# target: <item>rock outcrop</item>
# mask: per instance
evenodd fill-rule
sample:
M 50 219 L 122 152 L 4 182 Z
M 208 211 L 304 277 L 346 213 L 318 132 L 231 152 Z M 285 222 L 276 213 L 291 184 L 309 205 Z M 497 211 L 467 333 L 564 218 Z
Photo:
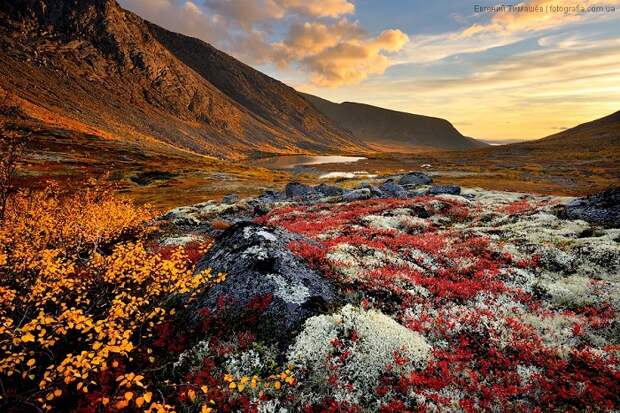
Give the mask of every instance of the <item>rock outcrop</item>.
M 330 282 L 315 270 L 310 269 L 306 263 L 291 252 L 287 244 L 296 238 L 284 230 L 248 223 L 242 223 L 233 226 L 224 232 L 215 244 L 196 266 L 196 273 L 210 267 L 214 273 L 222 272 L 227 274 L 225 282 L 213 288 L 204 296 L 197 299 L 190 310 L 198 314 L 202 309 L 234 319 L 245 312 L 253 309 L 254 304 L 261 302 L 263 306 L 256 329 L 257 335 L 263 340 L 269 342 L 286 343 L 292 336 L 292 332 L 300 327 L 306 319 L 319 313 L 336 299 Z M 226 303 L 223 307 L 217 303 Z
M 602 224 L 613 227 L 620 227 L 620 187 L 611 189 L 601 193 L 595 194 L 585 198 L 580 198 L 573 201 L 567 205 L 565 210 L 566 216 L 570 219 L 581 219 L 590 222 Z
M 421 172 L 411 172 L 401 177 L 398 183 L 401 185 L 428 185 L 432 183 L 432 178 L 425 174 Z

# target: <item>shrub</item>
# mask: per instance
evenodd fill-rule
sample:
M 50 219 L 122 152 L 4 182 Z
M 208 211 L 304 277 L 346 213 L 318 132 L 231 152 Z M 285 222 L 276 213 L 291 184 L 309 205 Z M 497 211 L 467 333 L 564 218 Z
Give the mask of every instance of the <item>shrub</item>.
M 164 328 L 174 323 L 179 304 L 169 298 L 176 294 L 195 295 L 223 280 L 223 275 L 214 276 L 208 270 L 194 275 L 192 260 L 195 254 L 181 246 L 171 251 L 153 251 L 147 247 L 146 238 L 153 228 L 148 224 L 154 213 L 147 207 L 138 207 L 119 197 L 99 182 L 91 181 L 83 191 L 65 195 L 54 183 L 41 191 L 20 191 L 8 206 L 0 231 L 0 378 L 2 384 L 0 410 L 17 412 L 55 409 L 85 411 L 135 409 L 150 411 L 172 411 L 174 402 L 183 403 L 177 396 L 178 383 L 163 386 L 155 372 L 176 355 L 157 351 L 156 343 L 172 335 L 177 342 L 184 342 L 177 331 Z M 202 400 L 195 393 L 207 393 L 187 386 L 185 393 L 194 392 L 190 402 Z M 202 411 L 210 411 L 211 405 L 206 400 Z

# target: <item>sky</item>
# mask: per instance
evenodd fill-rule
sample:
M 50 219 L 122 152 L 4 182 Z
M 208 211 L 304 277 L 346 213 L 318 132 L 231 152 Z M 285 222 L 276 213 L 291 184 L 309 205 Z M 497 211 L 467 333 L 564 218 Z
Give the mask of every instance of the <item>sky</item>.
M 449 119 L 464 135 L 491 141 L 508 141 L 540 138 L 620 110 L 620 0 L 530 0 L 520 3 L 474 0 L 248 0 L 118 0 L 122 6 L 168 29 L 202 39 L 257 69 L 298 89 L 336 102 L 349 101 L 362 102 L 391 109 Z

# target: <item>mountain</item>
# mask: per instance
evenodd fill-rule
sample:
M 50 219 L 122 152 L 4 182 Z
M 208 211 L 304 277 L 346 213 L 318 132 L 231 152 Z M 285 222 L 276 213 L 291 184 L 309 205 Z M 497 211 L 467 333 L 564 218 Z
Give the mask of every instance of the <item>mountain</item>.
M 609 115 L 574 127 L 563 131 L 529 143 L 536 145 L 552 145 L 556 144 L 581 146 L 586 145 L 620 145 L 620 110 Z
M 350 102 L 346 102 L 338 104 L 309 94 L 302 94 L 305 98 L 342 128 L 348 130 L 363 142 L 375 148 L 383 150 L 387 149 L 408 151 L 426 147 L 446 149 L 465 149 L 485 147 L 487 144 L 462 135 L 451 123 L 444 119 L 390 110 L 365 104 Z
M 57 128 L 87 132 L 100 138 L 134 143 L 145 148 L 155 147 L 173 151 L 187 151 L 224 158 L 242 158 L 262 153 L 356 153 L 369 151 L 365 145 L 356 143 L 351 135 L 337 126 L 293 89 L 259 72 L 199 40 L 167 31 L 122 8 L 113 0 L 22 0 L 0 3 L 0 94 L 26 118 Z

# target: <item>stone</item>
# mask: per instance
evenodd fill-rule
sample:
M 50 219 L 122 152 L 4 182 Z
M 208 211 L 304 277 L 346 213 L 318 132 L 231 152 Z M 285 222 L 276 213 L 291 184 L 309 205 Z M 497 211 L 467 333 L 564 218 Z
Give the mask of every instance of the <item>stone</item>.
M 401 177 L 398 183 L 401 185 L 428 185 L 432 183 L 432 178 L 425 174 L 421 172 L 411 172 Z
M 239 200 L 239 196 L 235 194 L 232 194 L 224 196 L 222 202 L 225 204 L 232 204 L 238 201 Z
M 387 179 L 378 189 L 384 193 L 384 196 L 391 198 L 407 198 L 408 194 L 407 190 L 402 186 L 396 183 L 391 179 Z
M 357 189 L 345 192 L 342 196 L 342 200 L 346 202 L 350 202 L 359 200 L 363 200 L 370 199 L 372 195 L 370 189 L 366 188 L 360 188 L 362 189 Z
M 579 198 L 569 203 L 566 207 L 565 214 L 568 219 L 580 219 L 586 221 L 605 225 L 616 228 L 620 227 L 620 187 L 612 189 L 583 198 Z
M 299 328 L 307 318 L 318 314 L 336 299 L 330 282 L 318 272 L 310 268 L 305 261 L 294 255 L 287 245 L 298 237 L 283 230 L 250 223 L 238 223 L 226 230 L 215 242 L 209 251 L 197 264 L 195 273 L 210 268 L 214 274 L 222 272 L 227 274 L 224 282 L 215 286 L 193 302 L 189 311 L 196 316 L 205 308 L 212 314 L 224 314 L 229 321 L 241 317 L 251 304 L 259 300 L 267 304 L 263 314 L 257 314 L 259 320 L 255 327 L 257 337 L 266 342 L 285 343 L 294 336 L 293 332 Z
M 282 194 L 279 192 L 273 189 L 266 189 L 257 199 L 257 200 L 263 203 L 273 203 L 278 201 L 282 199 Z
M 460 195 L 461 191 L 461 187 L 456 185 L 434 185 L 429 189 L 429 194 L 434 195 L 446 194 L 451 195 Z
M 314 188 L 315 191 L 322 195 L 327 197 L 334 196 L 339 196 L 343 194 L 345 190 L 337 186 L 329 185 L 323 183 L 315 187 Z
M 296 182 L 291 182 L 286 185 L 285 189 L 285 193 L 287 198 L 307 198 L 311 196 L 316 195 L 315 189 L 307 185 Z

